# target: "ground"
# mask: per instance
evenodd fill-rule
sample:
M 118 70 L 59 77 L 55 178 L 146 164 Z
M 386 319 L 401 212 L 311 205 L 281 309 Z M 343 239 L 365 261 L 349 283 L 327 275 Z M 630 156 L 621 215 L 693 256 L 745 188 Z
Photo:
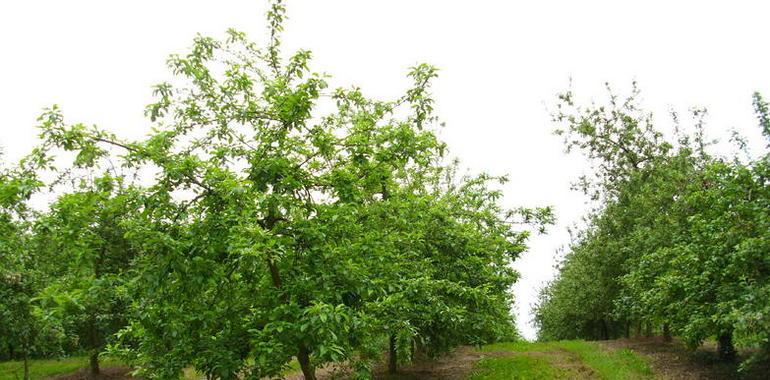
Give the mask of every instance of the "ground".
M 512 379 L 637 379 L 652 378 L 652 372 L 644 360 L 627 350 L 604 349 L 595 343 L 579 341 L 567 341 L 565 342 L 535 343 L 521 342 L 490 345 L 479 348 L 462 347 L 447 356 L 435 361 L 416 364 L 402 369 L 402 373 L 395 377 L 381 376 L 387 379 L 466 379 L 479 380 Z
M 716 358 L 716 344 L 712 341 L 707 342 L 696 351 L 691 351 L 685 348 L 684 344 L 676 340 L 672 343 L 667 343 L 658 337 L 628 340 L 626 339 L 597 342 L 606 349 L 630 349 L 647 360 L 656 376 L 656 378 L 676 380 L 681 379 L 704 379 L 708 380 L 727 379 L 770 379 L 770 362 L 758 364 L 747 371 L 739 372 L 737 363 L 721 363 Z M 744 360 L 747 350 L 740 350 L 744 355 Z
M 770 365 L 759 366 L 747 373 L 737 373 L 737 364 L 726 364 L 716 361 L 713 344 L 707 344 L 695 352 L 687 350 L 680 342 L 666 343 L 658 338 L 618 340 L 597 342 L 571 341 L 536 343 L 523 342 L 503 343 L 479 347 L 460 347 L 449 354 L 434 360 L 422 360 L 408 366 L 403 366 L 396 375 L 388 375 L 384 366 L 376 367 L 376 379 L 391 380 L 441 380 L 560 379 L 767 379 L 770 372 Z M 85 358 L 71 358 L 64 360 L 46 360 L 32 361 L 32 379 L 78 380 L 86 378 L 85 364 Z M 128 368 L 108 359 L 103 365 L 104 379 L 113 380 L 130 379 Z M 0 363 L 0 380 L 17 380 L 21 378 L 21 365 L 17 362 Z M 328 367 L 317 370 L 319 380 L 346 379 L 342 368 Z M 286 380 L 302 380 L 301 372 L 288 373 Z M 186 380 L 197 380 L 202 378 L 189 370 L 185 375 Z
M 46 359 L 40 360 L 30 360 L 29 366 L 30 370 L 30 375 L 32 379 L 44 379 L 59 376 L 72 376 L 78 373 L 85 373 L 83 369 L 88 366 L 88 358 L 84 356 L 78 356 L 57 360 Z M 5 362 L 0 362 L 0 380 L 17 380 L 23 378 L 23 364 L 19 361 L 7 361 Z M 117 371 L 126 372 L 128 369 L 116 360 L 108 359 L 104 359 L 101 364 L 107 374 L 112 375 Z

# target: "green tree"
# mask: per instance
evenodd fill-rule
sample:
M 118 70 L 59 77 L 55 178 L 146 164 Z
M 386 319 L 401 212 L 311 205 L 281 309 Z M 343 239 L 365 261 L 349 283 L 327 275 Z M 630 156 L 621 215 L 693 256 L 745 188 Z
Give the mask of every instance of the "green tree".
M 567 152 L 578 149 L 587 157 L 591 166 L 591 173 L 581 177 L 574 186 L 595 201 L 594 207 L 585 219 L 587 226 L 585 230 L 578 233 L 560 269 L 560 276 L 542 293 L 540 305 L 536 308 L 536 320 L 540 327 L 543 338 L 576 338 L 605 339 L 628 334 L 632 319 L 640 322 L 647 317 L 627 305 L 617 306 L 623 289 L 618 279 L 625 275 L 638 252 L 631 248 L 631 242 L 642 242 L 635 235 L 637 227 L 645 225 L 642 219 L 656 215 L 650 200 L 667 197 L 657 181 L 669 166 L 668 161 L 681 152 L 687 157 L 689 151 L 685 146 L 675 149 L 652 124 L 652 115 L 644 111 L 637 102 L 638 90 L 635 85 L 629 97 L 621 98 L 610 91 L 608 105 L 585 107 L 577 104 L 571 91 L 560 95 L 553 121 L 561 125 L 555 133 L 563 136 Z
M 644 253 L 644 261 L 631 272 L 626 280 L 645 303 L 661 311 L 657 314 L 667 319 L 688 343 L 695 347 L 709 336 L 717 336 L 719 353 L 723 359 L 731 360 L 735 358 L 734 336 L 744 345 L 765 347 L 766 328 L 759 320 L 760 311 L 768 304 L 755 299 L 764 292 L 763 284 L 768 282 L 766 260 L 761 254 L 768 231 L 767 156 L 748 163 L 715 159 L 688 179 L 686 186 L 679 192 L 674 212 L 678 220 L 670 225 L 672 243 Z M 765 119 L 760 95 L 754 96 L 761 127 Z M 645 283 L 638 280 L 645 277 L 652 280 Z
M 139 207 L 137 190 L 123 185 L 122 179 L 106 174 L 91 181 L 82 181 L 76 191 L 63 194 L 52 204 L 48 213 L 38 218 L 35 223 L 36 254 L 39 260 L 48 260 L 57 264 L 49 269 L 52 278 L 37 297 L 39 305 L 47 321 L 73 336 L 78 346 L 89 353 L 90 375 L 96 377 L 100 374 L 99 355 L 104 349 L 109 338 L 127 324 L 127 309 L 130 300 L 124 288 L 137 253 L 126 236 Z
M 285 8 L 277 1 L 269 11 L 270 43 L 262 49 L 232 29 L 224 41 L 198 36 L 189 54 L 172 56 L 167 62 L 177 79 L 154 87 L 158 100 L 146 109 L 155 129 L 145 141 L 127 142 L 96 128 L 66 124 L 57 107 L 43 114 L 43 133 L 49 143 L 76 153 L 75 165 L 87 166 L 112 154 L 111 148 L 122 149 L 124 167 L 154 172 L 154 179 L 142 193 L 141 212 L 129 223 L 106 223 L 116 216 L 107 211 L 100 223 L 100 212 L 80 221 L 64 221 L 63 228 L 82 222 L 94 229 L 91 237 L 76 241 L 74 249 L 85 252 L 91 263 L 111 236 L 124 236 L 136 250 L 133 277 L 126 286 L 133 300 L 127 327 L 117 334 L 119 341 L 111 348 L 135 362 L 144 376 L 175 379 L 190 364 L 208 377 L 223 378 L 276 376 L 296 356 L 306 379 L 315 379 L 315 368 L 330 362 L 350 362 L 362 378 L 366 376 L 388 340 L 393 361 L 408 360 L 416 342 L 436 354 L 462 343 L 480 343 L 514 335 L 509 287 L 517 277 L 509 265 L 523 249 L 527 233 L 513 231 L 517 223 L 550 223 L 550 209 L 504 211 L 498 206 L 499 192 L 490 189 L 492 177 L 457 179 L 442 165 L 445 147 L 436 137 L 430 83 L 437 69 L 421 63 L 408 72 L 414 84 L 400 97 L 391 101 L 369 100 L 358 88 L 327 90 L 326 76 L 309 71 L 310 52 L 300 51 L 286 59 L 279 48 Z M 97 189 L 95 195 L 77 193 L 62 197 L 53 217 L 73 207 L 112 208 L 107 192 Z M 90 272 L 80 290 L 99 278 Z
M 24 378 L 29 379 L 28 359 L 37 351 L 41 351 L 38 343 L 43 340 L 39 332 L 40 320 L 34 309 L 33 300 L 41 281 L 41 276 L 35 270 L 35 266 L 32 260 L 30 221 L 36 213 L 27 205 L 33 194 L 39 190 L 42 184 L 35 172 L 36 156 L 30 156 L 13 168 L 0 168 L 0 337 L 1 353 L 5 352 L 5 356 L 10 359 L 21 358 L 24 363 Z

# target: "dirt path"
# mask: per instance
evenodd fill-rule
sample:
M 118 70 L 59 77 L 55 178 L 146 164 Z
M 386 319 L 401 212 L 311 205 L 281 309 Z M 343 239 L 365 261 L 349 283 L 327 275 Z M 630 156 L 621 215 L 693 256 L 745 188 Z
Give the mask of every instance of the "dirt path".
M 708 343 L 694 352 L 689 350 L 678 340 L 668 344 L 658 337 L 651 338 L 641 338 L 630 340 L 625 339 L 596 342 L 606 349 L 618 349 L 627 348 L 645 357 L 649 362 L 657 379 L 681 380 L 686 379 L 708 380 L 747 379 L 769 379 L 770 368 L 757 368 L 741 376 L 736 375 L 737 364 L 725 364 L 716 360 L 714 343 Z
M 416 380 L 420 379 L 433 380 L 443 379 L 450 380 L 461 380 L 467 378 L 476 362 L 484 357 L 496 356 L 496 353 L 483 353 L 476 351 L 473 347 L 463 346 L 456 349 L 449 354 L 432 361 L 419 362 L 399 369 L 398 375 L 388 375 L 384 373 L 384 368 L 375 373 L 376 378 L 386 379 L 411 380 Z
M 481 353 L 476 351 L 470 347 L 460 347 L 449 354 L 435 360 L 418 362 L 405 367 L 401 367 L 398 374 L 394 375 L 387 374 L 387 369 L 383 366 L 378 366 L 375 370 L 375 379 L 402 380 L 437 380 L 441 379 L 452 380 L 461 380 L 467 378 L 475 363 L 483 357 L 488 356 L 494 356 L 487 353 Z M 327 367 L 317 369 L 316 375 L 319 380 L 341 379 L 345 379 L 349 377 L 342 368 Z M 285 378 L 287 380 L 304 380 L 301 371 L 290 375 Z
M 563 349 L 552 351 L 522 353 L 522 355 L 540 355 L 546 357 L 549 362 L 555 367 L 562 370 L 568 379 L 597 379 L 599 378 L 595 371 L 584 363 L 573 353 Z
M 388 374 L 386 368 L 382 366 L 375 369 L 374 378 L 385 380 L 464 380 L 470 377 L 476 363 L 481 359 L 497 357 L 512 357 L 521 356 L 546 359 L 553 366 L 562 370 L 566 374 L 564 378 L 580 380 L 598 378 L 594 371 L 583 363 L 572 353 L 565 350 L 560 350 L 536 352 L 481 352 L 470 346 L 462 346 L 450 353 L 437 359 L 419 362 L 400 368 L 398 373 L 394 375 Z M 344 372 L 338 368 L 326 368 L 317 369 L 318 380 L 344 379 L 348 378 Z M 285 378 L 289 380 L 303 380 L 301 373 L 295 373 Z
M 130 369 L 125 366 L 117 366 L 113 367 L 101 368 L 101 374 L 97 379 L 106 380 L 119 380 L 138 379 L 130 376 Z M 50 380 L 92 380 L 88 371 L 88 369 L 82 369 L 70 374 L 60 375 L 48 378 Z

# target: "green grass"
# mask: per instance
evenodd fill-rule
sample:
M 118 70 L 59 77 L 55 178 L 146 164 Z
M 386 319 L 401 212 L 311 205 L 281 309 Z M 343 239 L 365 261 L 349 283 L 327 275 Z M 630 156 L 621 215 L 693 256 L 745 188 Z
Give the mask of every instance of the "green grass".
M 558 342 L 536 342 L 518 341 L 516 342 L 508 342 L 498 343 L 482 346 L 478 351 L 487 352 L 533 352 L 552 351 L 557 349 Z
M 80 369 L 88 367 L 88 358 L 84 355 L 60 359 L 38 359 L 30 360 L 29 364 L 30 370 L 30 379 L 41 379 L 53 376 L 71 373 L 75 372 Z M 0 380 L 19 380 L 23 378 L 23 361 L 6 361 L 0 363 Z M 122 364 L 118 361 L 110 358 L 103 358 L 100 363 L 102 367 L 108 367 Z
M 560 343 L 566 349 L 571 352 L 576 354 L 581 360 L 597 372 L 602 379 L 637 379 L 652 378 L 652 372 L 648 364 L 644 359 L 628 349 L 623 349 L 607 351 L 604 350 L 594 343 L 582 341 L 565 341 Z
M 481 359 L 476 365 L 475 369 L 471 376 L 471 380 L 487 380 L 510 379 L 522 380 L 549 379 L 568 379 L 570 374 L 566 371 L 552 366 L 548 359 L 539 357 L 517 356 L 512 357 L 493 357 Z
M 605 350 L 595 343 L 583 341 L 561 341 L 559 342 L 519 342 L 501 343 L 484 346 L 478 349 L 483 352 L 512 353 L 512 356 L 502 356 L 482 359 L 476 366 L 472 379 L 476 380 L 489 379 L 549 379 L 572 378 L 597 378 L 610 380 L 619 379 L 646 379 L 654 377 L 647 362 L 628 349 L 614 350 Z
M 88 367 L 88 356 L 75 356 L 73 357 L 58 359 L 40 359 L 30 360 L 30 375 L 31 379 L 43 379 L 54 376 L 73 373 L 81 369 Z M 0 363 L 0 380 L 19 380 L 23 379 L 23 362 L 19 361 L 6 361 Z M 193 368 L 188 368 L 184 370 L 184 380 L 199 380 L 206 379 L 204 375 L 198 373 Z M 100 364 L 101 368 L 106 368 L 114 366 L 122 365 L 123 363 L 116 359 L 107 357 L 101 359 Z M 288 368 L 283 373 L 284 375 L 299 371 L 300 367 L 296 359 L 294 359 L 288 364 Z

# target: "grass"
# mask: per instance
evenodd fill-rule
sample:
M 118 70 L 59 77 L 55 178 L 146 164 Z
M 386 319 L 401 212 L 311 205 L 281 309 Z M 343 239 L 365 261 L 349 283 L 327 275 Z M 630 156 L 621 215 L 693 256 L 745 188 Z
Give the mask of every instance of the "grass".
M 30 373 L 30 379 L 43 379 L 54 376 L 73 373 L 81 369 L 88 367 L 88 356 L 74 356 L 72 357 L 57 359 L 35 359 L 29 361 Z M 19 380 L 23 379 L 23 361 L 6 361 L 0 363 L 0 380 Z M 184 380 L 202 380 L 206 377 L 199 373 L 192 368 L 185 368 L 183 375 Z M 100 367 L 105 368 L 122 365 L 124 364 L 116 359 L 107 357 L 100 360 Z M 298 371 L 300 367 L 296 359 L 288 363 L 288 367 L 283 373 L 284 375 Z
M 30 375 L 30 379 L 41 379 L 53 376 L 71 373 L 75 372 L 80 369 L 88 367 L 88 356 L 75 356 L 61 359 L 34 359 L 29 361 Z M 23 378 L 23 361 L 6 361 L 0 363 L 0 380 L 19 380 Z M 104 368 L 122 364 L 118 361 L 111 358 L 103 358 L 99 364 Z
M 577 355 L 581 361 L 585 363 L 597 372 L 602 379 L 637 379 L 652 378 L 653 374 L 647 361 L 628 349 L 611 350 L 607 351 L 604 350 L 594 343 L 582 341 L 566 341 L 561 343 L 565 349 Z
M 69 374 L 88 367 L 88 356 L 76 356 L 62 359 L 40 359 L 30 360 L 30 379 L 45 379 L 53 376 Z M 23 362 L 19 361 L 7 361 L 5 362 L 0 362 L 0 380 L 19 380 L 23 379 Z M 183 379 L 188 380 L 204 380 L 205 376 L 199 373 L 192 368 L 186 368 L 183 372 Z M 100 362 L 101 369 L 124 364 L 118 360 L 110 358 L 104 358 Z
M 481 359 L 476 365 L 476 369 L 471 376 L 471 380 L 487 380 L 510 379 L 523 380 L 534 379 L 565 379 L 570 378 L 568 372 L 553 366 L 547 359 L 540 357 L 518 356 L 510 357 L 494 357 Z
M 511 356 L 499 356 L 483 359 L 477 363 L 472 379 L 476 380 L 509 379 L 550 379 L 573 378 L 597 378 L 610 380 L 619 379 L 646 379 L 654 377 L 646 361 L 628 349 L 614 350 L 604 350 L 595 343 L 583 341 L 562 341 L 558 342 L 519 342 L 501 343 L 480 347 L 480 352 L 511 353 Z

